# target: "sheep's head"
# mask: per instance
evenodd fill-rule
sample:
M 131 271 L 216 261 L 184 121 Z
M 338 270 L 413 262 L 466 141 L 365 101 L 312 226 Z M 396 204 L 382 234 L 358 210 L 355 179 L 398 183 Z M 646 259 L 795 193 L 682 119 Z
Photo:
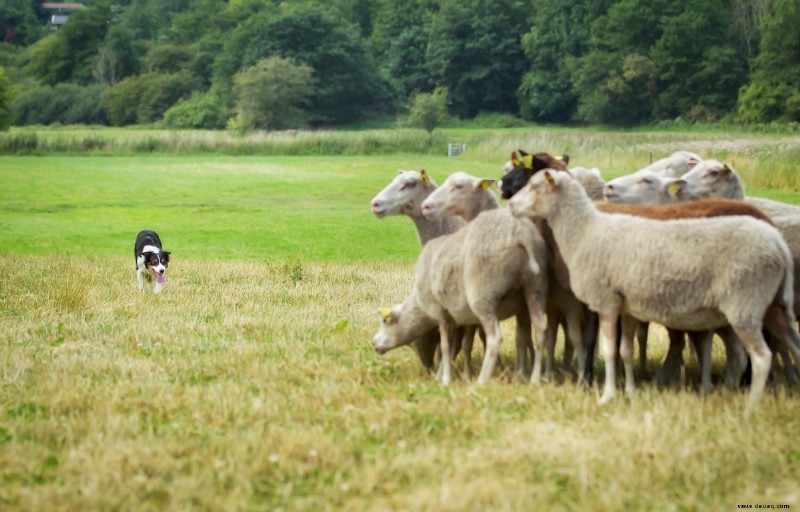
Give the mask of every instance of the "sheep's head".
M 567 180 L 575 180 L 567 173 L 548 169 L 534 175 L 525 186 L 510 199 L 508 206 L 513 215 L 517 217 L 534 217 L 547 218 L 552 211 L 556 203 L 556 197 L 560 188 L 564 187 Z
M 640 171 L 633 174 L 613 179 L 606 184 L 603 191 L 604 198 L 608 201 L 614 203 L 639 204 L 649 205 L 670 203 L 675 201 L 668 191 L 669 184 L 673 182 L 673 178 L 662 177 L 646 171 Z
M 478 178 L 460 171 L 448 177 L 443 184 L 427 197 L 422 204 L 422 212 L 426 218 L 433 219 L 454 215 L 466 217 L 466 212 L 477 200 L 477 196 L 494 184 L 496 180 Z
M 419 171 L 411 170 L 401 170 L 397 176 L 377 195 L 371 200 L 371 211 L 380 218 L 392 215 L 417 215 L 420 210 L 422 201 L 437 187 L 424 170 Z
M 529 154 L 519 149 L 519 157 L 516 151 L 512 153 L 510 161 L 506 163 L 506 173 L 500 182 L 501 196 L 505 199 L 509 199 L 528 183 L 528 180 L 536 173 L 544 169 L 548 169 L 567 170 L 567 164 L 570 158 L 566 155 L 551 156 L 549 153 L 542 152 L 534 154 Z
M 719 198 L 742 199 L 744 195 L 740 178 L 732 167 L 717 160 L 704 160 L 674 183 L 670 188 L 670 192 L 677 201 L 685 201 L 709 198 Z
M 405 303 L 397 305 L 391 308 L 383 308 L 377 311 L 381 319 L 381 324 L 373 339 L 373 346 L 380 355 L 402 346 L 407 345 L 437 327 L 437 322 L 429 317 L 420 309 L 412 296 Z

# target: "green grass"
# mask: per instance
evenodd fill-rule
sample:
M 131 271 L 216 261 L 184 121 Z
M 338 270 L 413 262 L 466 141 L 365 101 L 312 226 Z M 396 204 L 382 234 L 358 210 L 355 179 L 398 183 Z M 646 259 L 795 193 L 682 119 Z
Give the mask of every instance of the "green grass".
M 155 229 L 176 259 L 191 257 L 268 260 L 298 258 L 319 261 L 410 260 L 418 253 L 416 237 L 407 220 L 393 217 L 379 222 L 370 211 L 369 200 L 403 168 L 427 166 L 432 175 L 442 178 L 460 167 L 477 174 L 489 166 L 446 158 L 372 157 L 308 157 L 142 156 L 109 158 L 79 157 L 0 157 L 0 178 L 5 185 L 0 192 L 0 222 L 5 227 L 0 234 L 0 248 L 39 255 L 61 250 L 75 254 L 88 251 L 103 255 L 132 253 L 133 240 L 140 229 Z
M 116 156 L 64 155 L 0 157 L 0 253 L 5 263 L 0 285 L 0 510 L 57 510 L 733 510 L 740 504 L 800 504 L 796 475 L 800 469 L 800 396 L 777 376 L 756 414 L 744 415 L 745 393 L 717 388 L 705 399 L 697 393 L 698 369 L 690 362 L 680 388 L 660 391 L 649 381 L 667 347 L 662 328 L 652 327 L 647 377 L 639 379 L 637 397 L 598 407 L 598 389 L 585 390 L 563 375 L 537 389 L 501 373 L 482 389 L 460 378 L 447 390 L 424 373 L 410 349 L 400 349 L 379 358 L 369 343 L 379 323 L 375 309 L 402 301 L 411 288 L 418 246 L 412 224 L 405 218 L 375 219 L 368 201 L 403 168 L 425 168 L 439 182 L 456 169 L 495 178 L 508 152 L 518 147 L 572 153 L 575 165 L 600 166 L 607 179 L 646 164 L 648 160 L 685 147 L 706 155 L 735 161 L 751 192 L 800 203 L 793 184 L 798 142 L 790 138 L 752 134 L 631 133 L 596 130 L 501 130 L 482 134 L 454 129 L 444 137 L 467 140 L 469 152 L 457 159 L 421 153 L 350 156 L 237 156 L 198 152 Z M 155 228 L 174 255 L 161 296 L 137 292 L 131 252 L 137 230 Z M 513 322 L 503 324 L 505 366 L 513 365 Z M 714 346 L 714 373 L 719 376 L 725 363 L 722 346 Z M 121 130 L 114 137 L 137 136 Z

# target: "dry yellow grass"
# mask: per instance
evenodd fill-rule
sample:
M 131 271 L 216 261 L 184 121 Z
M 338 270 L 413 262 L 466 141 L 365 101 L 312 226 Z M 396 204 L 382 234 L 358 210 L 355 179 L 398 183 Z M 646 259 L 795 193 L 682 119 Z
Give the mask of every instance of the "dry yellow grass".
M 423 372 L 410 350 L 401 349 L 379 358 L 369 343 L 378 324 L 374 308 L 403 300 L 413 281 L 412 264 L 324 264 L 299 261 L 267 263 L 174 260 L 162 295 L 138 292 L 131 258 L 35 256 L 6 260 L 0 298 L 0 510 L 606 510 L 734 510 L 740 504 L 800 505 L 797 475 L 800 468 L 800 397 L 780 383 L 770 386 L 758 412 L 744 416 L 744 393 L 717 389 L 705 399 L 691 389 L 659 391 L 645 381 L 632 401 L 623 398 L 601 409 L 594 393 L 568 382 L 535 388 L 500 376 L 483 389 L 463 380 L 445 390 Z M 651 372 L 664 350 L 664 338 L 654 331 Z M 503 355 L 510 365 L 512 343 L 505 343 Z M 690 365 L 686 379 L 693 382 L 697 374 Z M 723 364 L 718 352 L 715 371 Z M 503 326 L 508 340 L 512 326 Z

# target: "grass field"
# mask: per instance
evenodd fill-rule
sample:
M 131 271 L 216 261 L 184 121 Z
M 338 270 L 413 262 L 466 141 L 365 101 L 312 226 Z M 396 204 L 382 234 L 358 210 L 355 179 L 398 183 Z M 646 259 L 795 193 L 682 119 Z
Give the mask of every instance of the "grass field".
M 596 389 L 585 390 L 563 377 L 536 389 L 502 374 L 482 389 L 462 379 L 446 390 L 424 373 L 411 350 L 401 349 L 379 358 L 369 343 L 379 323 L 374 309 L 402 301 L 410 290 L 418 247 L 411 222 L 403 218 L 376 219 L 369 211 L 369 199 L 402 168 L 425 168 L 439 181 L 458 168 L 481 176 L 496 176 L 507 149 L 491 139 L 458 159 L 416 153 L 356 156 L 240 156 L 197 153 L 112 156 L 62 155 L 0 157 L 0 251 L 6 264 L 0 283 L 0 510 L 734 510 L 745 505 L 800 505 L 797 475 L 800 468 L 800 395 L 776 379 L 755 415 L 744 416 L 745 393 L 718 388 L 705 399 L 696 393 L 697 369 L 690 363 L 679 389 L 660 390 L 644 380 L 635 398 L 598 407 Z M 577 165 L 599 165 L 607 178 L 648 163 L 644 159 L 682 148 L 679 136 L 643 134 L 526 133 L 516 130 L 511 144 L 573 154 Z M 746 134 L 730 136 L 694 134 L 691 149 L 710 157 L 736 160 L 739 172 L 762 180 L 748 191 L 800 203 L 791 181 L 799 143 L 792 138 Z M 161 296 L 137 292 L 131 251 L 137 230 L 155 228 L 174 255 Z M 654 374 L 666 346 L 662 330 L 653 327 L 649 371 Z M 511 365 L 513 343 L 505 343 L 502 357 Z M 715 347 L 715 372 L 723 365 L 722 347 Z M 769 189 L 767 183 L 788 183 L 783 189 Z M 514 326 L 503 325 L 507 341 Z M 598 161 L 611 154 L 612 166 Z

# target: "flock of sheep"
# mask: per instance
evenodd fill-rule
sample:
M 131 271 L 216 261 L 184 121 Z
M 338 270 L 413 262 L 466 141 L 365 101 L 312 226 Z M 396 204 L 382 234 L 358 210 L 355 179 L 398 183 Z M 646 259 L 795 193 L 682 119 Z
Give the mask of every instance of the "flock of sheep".
M 452 360 L 459 351 L 464 352 L 469 373 L 472 343 L 477 332 L 486 343 L 478 384 L 491 379 L 501 342 L 500 320 L 516 317 L 516 372 L 537 384 L 552 375 L 557 328 L 561 325 L 568 341 L 564 353 L 565 365 L 576 360 L 580 378 L 591 382 L 598 329 L 606 371 L 601 403 L 614 399 L 617 357 L 622 358 L 626 394 L 634 393 L 633 342 L 635 335 L 640 343 L 640 364 L 644 369 L 649 321 L 666 326 L 671 344 L 656 380 L 664 384 L 674 379 L 680 369 L 686 334 L 696 349 L 704 392 L 711 387 L 711 343 L 716 333 L 726 346 L 725 384 L 737 387 L 749 361 L 752 374 L 748 406 L 756 405 L 763 393 L 770 371 L 781 367 L 790 383 L 799 382 L 800 346 L 794 298 L 800 278 L 800 207 L 745 195 L 741 179 L 731 166 L 681 150 L 636 172 L 604 183 L 598 169 L 567 168 L 568 159 L 543 153 L 513 155 L 499 187 L 509 206 L 502 209 L 494 191 L 496 180 L 480 179 L 458 171 L 438 187 L 425 171 L 403 171 L 370 202 L 375 216 L 406 215 L 414 222 L 422 248 L 413 289 L 404 303 L 381 311 L 382 323 L 372 342 L 379 353 L 410 344 L 428 369 L 434 370 L 437 348 L 441 358 L 437 375 L 446 386 L 452 381 Z

